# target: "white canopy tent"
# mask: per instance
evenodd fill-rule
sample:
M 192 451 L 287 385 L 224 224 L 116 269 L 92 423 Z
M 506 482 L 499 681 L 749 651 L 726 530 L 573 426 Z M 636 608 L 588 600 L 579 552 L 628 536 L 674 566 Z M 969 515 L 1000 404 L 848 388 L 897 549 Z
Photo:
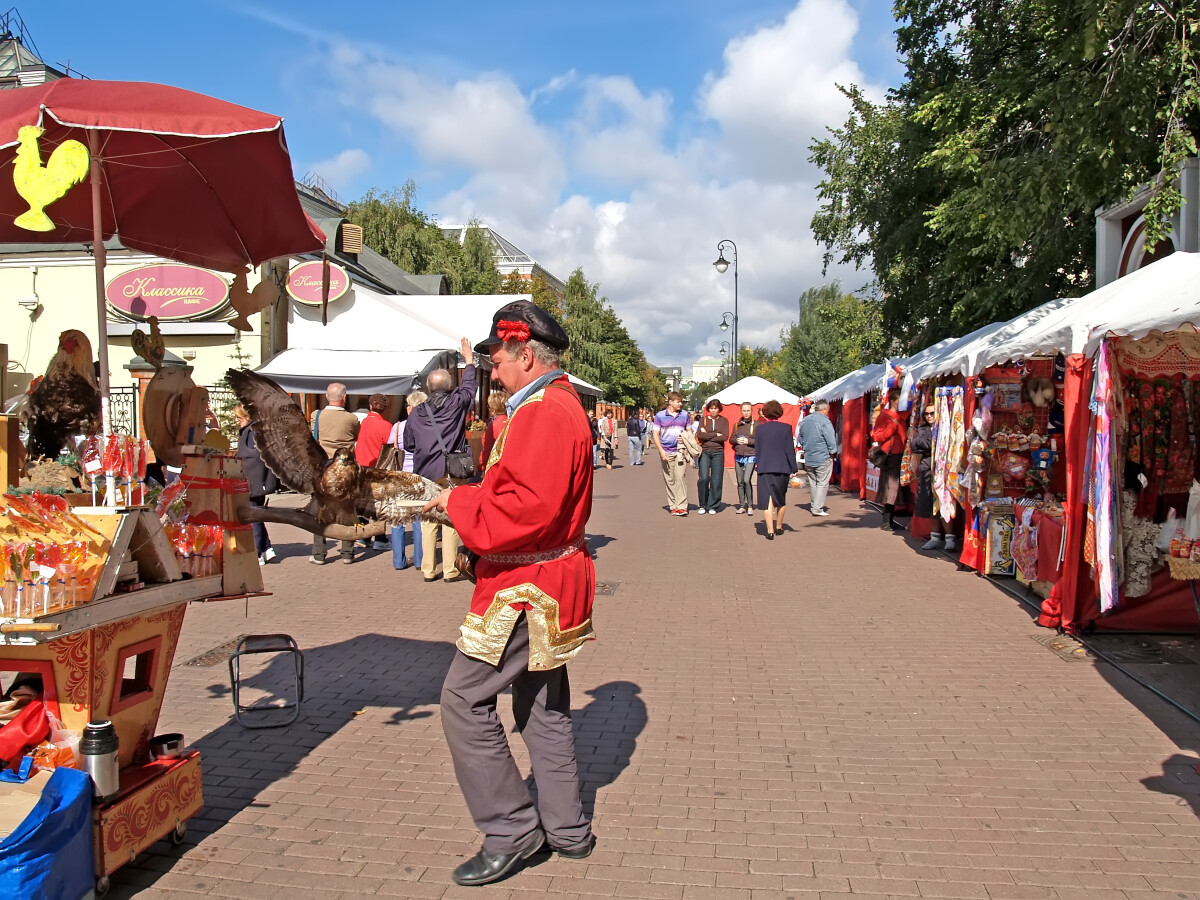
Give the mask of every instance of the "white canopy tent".
M 455 368 L 462 336 L 475 343 L 489 335 L 495 310 L 522 295 L 384 295 L 356 283 L 346 296 L 328 304 L 328 324 L 322 325 L 320 308 L 290 303 L 288 322 L 288 347 L 257 369 L 289 392 L 322 393 L 331 381 L 345 383 L 349 394 L 407 394 L 419 387 L 427 374 L 437 368 Z M 570 375 L 573 386 L 584 396 L 602 397 L 602 390 Z
M 879 384 L 883 378 L 884 368 L 882 362 L 862 367 L 839 378 L 806 395 L 810 400 L 847 401 L 862 396 Z M 904 364 L 899 359 L 897 363 Z
M 747 402 L 757 405 L 773 399 L 781 403 L 797 404 L 801 398 L 758 376 L 748 376 L 730 385 L 707 400 L 716 399 L 724 405 L 735 405 Z
M 1175 252 L 1082 297 L 1054 301 L 1024 315 L 1040 314 L 1022 328 L 1006 328 L 993 342 L 970 353 L 968 374 L 977 374 L 989 365 L 1036 355 L 1054 353 L 1093 355 L 1104 337 L 1111 334 L 1139 338 L 1156 331 L 1166 333 L 1185 326 L 1200 327 L 1200 253 Z

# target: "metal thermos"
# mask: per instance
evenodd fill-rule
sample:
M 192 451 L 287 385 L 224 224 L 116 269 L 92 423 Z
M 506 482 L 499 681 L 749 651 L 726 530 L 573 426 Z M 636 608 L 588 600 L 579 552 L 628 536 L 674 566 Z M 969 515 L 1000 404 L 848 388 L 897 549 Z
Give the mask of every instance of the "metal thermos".
M 94 802 L 102 802 L 116 795 L 119 791 L 118 737 L 112 722 L 105 720 L 92 720 L 86 725 L 78 748 L 83 758 L 84 769 L 92 777 Z

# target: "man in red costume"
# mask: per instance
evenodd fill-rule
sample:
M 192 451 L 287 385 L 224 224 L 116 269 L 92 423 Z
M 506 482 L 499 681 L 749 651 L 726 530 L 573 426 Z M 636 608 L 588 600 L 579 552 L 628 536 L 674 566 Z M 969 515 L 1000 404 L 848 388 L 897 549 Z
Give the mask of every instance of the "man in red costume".
M 580 860 L 591 854 L 596 841 L 583 811 L 570 712 L 570 688 L 565 664 L 594 636 L 591 623 L 596 574 L 583 536 L 592 501 L 592 440 L 588 419 L 558 360 L 570 341 L 557 320 L 530 301 L 509 302 L 495 314 L 491 335 L 474 349 L 492 360 L 493 376 L 510 394 L 507 425 L 497 440 L 482 482 L 446 490 L 430 503 L 447 511 L 465 546 L 480 556 L 475 567 L 477 583 L 441 696 L 442 721 L 458 780 L 471 813 L 484 838 L 481 851 L 454 871 L 452 878 L 460 885 L 482 885 L 502 879 L 548 844 L 563 857 Z M 498 694 L 511 686 L 514 716 L 527 746 L 538 793 L 536 806 L 512 757 L 496 707 Z

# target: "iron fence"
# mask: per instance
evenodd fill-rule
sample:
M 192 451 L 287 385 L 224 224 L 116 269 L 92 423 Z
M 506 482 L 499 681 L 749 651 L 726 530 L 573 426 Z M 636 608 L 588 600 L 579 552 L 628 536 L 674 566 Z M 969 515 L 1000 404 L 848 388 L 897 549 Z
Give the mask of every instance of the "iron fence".
M 109 416 L 113 432 L 134 435 L 138 435 L 138 389 L 135 385 L 126 387 L 110 387 L 108 402 L 109 406 Z

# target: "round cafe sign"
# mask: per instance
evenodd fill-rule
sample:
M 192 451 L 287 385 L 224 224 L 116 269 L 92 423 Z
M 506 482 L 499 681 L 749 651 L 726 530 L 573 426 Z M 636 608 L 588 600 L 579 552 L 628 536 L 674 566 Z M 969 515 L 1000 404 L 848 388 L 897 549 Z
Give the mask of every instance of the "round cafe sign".
M 155 316 L 161 321 L 176 321 L 206 317 L 226 305 L 230 288 L 223 278 L 208 270 L 184 264 L 155 264 L 132 269 L 116 276 L 107 283 L 106 299 L 114 309 L 132 318 L 142 320 Z
M 301 304 L 312 306 L 320 306 L 322 301 L 323 265 L 322 261 L 309 261 L 296 266 L 289 272 L 287 290 L 290 296 Z M 329 283 L 328 300 L 333 301 L 342 297 L 350 288 L 350 279 L 348 273 L 340 265 L 329 263 Z

